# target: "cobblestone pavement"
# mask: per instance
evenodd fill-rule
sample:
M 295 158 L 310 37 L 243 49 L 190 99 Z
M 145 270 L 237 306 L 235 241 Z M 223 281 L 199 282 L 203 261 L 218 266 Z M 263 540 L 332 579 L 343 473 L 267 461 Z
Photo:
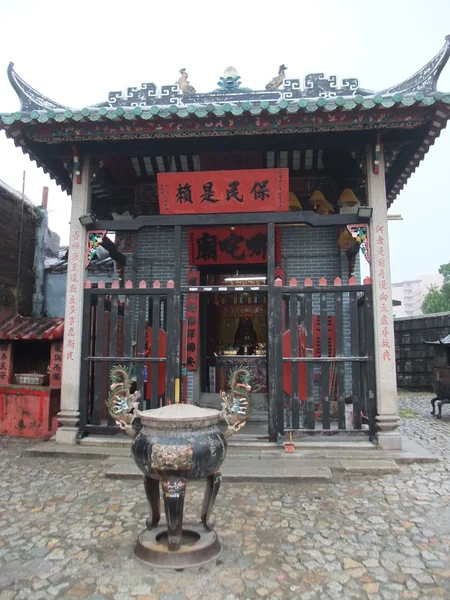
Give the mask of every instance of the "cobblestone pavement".
M 340 599 L 355 598 L 392 600 L 407 598 L 450 598 L 450 476 L 448 463 L 403 465 L 399 475 L 376 478 L 353 477 L 334 484 L 256 485 L 223 484 L 215 509 L 216 526 L 225 548 L 218 566 L 183 572 L 151 571 L 131 560 L 131 547 L 138 532 L 143 529 L 147 510 L 143 489 L 138 481 L 103 479 L 101 460 L 64 459 L 20 457 L 20 453 L 29 441 L 0 437 L 0 600 L 45 600 L 55 598 L 99 600 L 226 600 L 267 598 L 296 599 Z M 400 403 L 403 416 L 402 431 L 445 459 L 450 458 L 450 409 L 441 422 L 429 416 L 429 394 L 401 394 Z M 195 510 L 200 506 L 202 487 L 191 485 L 186 502 L 186 520 L 196 520 Z

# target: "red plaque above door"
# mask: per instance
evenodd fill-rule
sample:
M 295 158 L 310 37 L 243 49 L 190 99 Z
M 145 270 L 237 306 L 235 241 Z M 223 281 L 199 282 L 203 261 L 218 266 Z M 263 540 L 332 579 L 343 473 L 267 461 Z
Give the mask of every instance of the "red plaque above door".
M 276 212 L 289 210 L 289 170 L 285 168 L 277 169 L 260 169 L 229 171 L 204 171 L 180 173 L 159 173 L 157 177 L 160 214 L 246 213 L 251 212 Z

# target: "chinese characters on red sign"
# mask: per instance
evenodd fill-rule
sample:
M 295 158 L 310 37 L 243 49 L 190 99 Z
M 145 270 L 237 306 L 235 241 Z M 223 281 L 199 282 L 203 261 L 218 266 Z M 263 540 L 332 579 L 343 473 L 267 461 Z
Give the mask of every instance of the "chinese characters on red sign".
M 206 265 L 243 264 L 262 264 L 267 263 L 267 227 L 241 226 L 234 227 L 188 228 L 189 259 L 190 265 Z M 275 262 L 280 263 L 280 237 L 276 227 L 275 244 Z
M 65 324 L 66 332 L 66 352 L 65 359 L 72 361 L 76 359 L 74 355 L 76 340 L 77 302 L 76 297 L 78 293 L 80 282 L 80 274 L 78 269 L 81 245 L 80 246 L 81 233 L 75 232 L 72 237 L 69 253 L 68 284 L 67 293 L 69 298 L 68 303 L 68 316 Z
M 198 352 L 198 330 L 199 308 L 199 293 L 195 293 L 189 292 L 187 296 L 186 315 L 187 326 L 186 327 L 186 368 L 189 370 L 197 370 Z M 188 271 L 188 285 L 191 287 L 195 287 L 199 285 L 200 281 L 200 271 Z
M 276 212 L 289 210 L 288 169 L 264 169 L 229 171 L 211 171 L 176 173 L 158 173 L 157 177 L 160 214 L 240 213 L 251 212 Z
M 378 318 L 381 335 L 381 355 L 383 361 L 391 361 L 393 348 L 391 346 L 392 342 L 388 326 L 389 324 L 388 316 L 389 312 L 388 304 L 389 300 L 388 289 L 386 277 L 385 232 L 385 226 L 377 225 L 375 228 L 375 258 L 376 262 L 375 267 L 377 272 L 379 301 L 380 310 Z
M 0 343 L 0 385 L 6 384 L 10 382 L 11 372 L 12 367 L 11 360 L 11 343 L 6 341 L 1 340 Z
M 50 364 L 50 387 L 61 388 L 62 370 L 63 346 L 61 341 L 57 341 L 52 343 L 51 347 Z

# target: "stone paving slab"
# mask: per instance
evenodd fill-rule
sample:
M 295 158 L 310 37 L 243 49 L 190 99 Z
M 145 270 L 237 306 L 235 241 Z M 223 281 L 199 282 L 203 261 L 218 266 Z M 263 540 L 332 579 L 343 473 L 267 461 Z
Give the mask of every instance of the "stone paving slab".
M 406 598 L 425 600 L 450 598 L 450 415 L 439 421 L 413 408 L 430 402 L 425 395 L 400 395 L 400 405 L 405 415 L 401 422 L 401 432 L 443 460 L 435 463 L 400 464 L 398 472 L 375 477 L 371 475 L 343 478 L 331 483 L 307 482 L 294 484 L 240 483 L 223 482 L 212 517 L 225 550 L 218 565 L 191 571 L 167 573 L 142 567 L 131 558 L 131 549 L 137 535 L 143 529 L 148 508 L 141 482 L 137 480 L 114 480 L 104 478 L 104 458 L 92 456 L 88 461 L 78 455 L 30 455 L 24 450 L 37 445 L 30 440 L 0 437 L 0 600 L 21 600 L 81 599 L 90 600 L 319 600 L 402 600 Z M 186 521 L 197 523 L 205 484 L 189 484 L 186 500 Z
M 223 481 L 236 482 L 258 481 L 270 483 L 279 482 L 297 483 L 307 481 L 327 482 L 332 480 L 332 472 L 329 464 L 318 459 L 300 462 L 287 459 L 283 461 L 269 459 L 265 460 L 251 461 L 244 459 L 231 459 L 227 458 L 222 467 Z M 137 467 L 132 459 L 117 461 L 110 458 L 103 462 L 105 477 L 114 479 L 127 478 L 141 478 L 142 474 Z
M 306 459 L 300 461 L 287 455 L 284 459 L 277 459 L 251 460 L 227 457 L 222 468 L 224 481 L 236 482 L 257 481 L 272 483 L 296 483 L 304 481 L 331 482 L 333 477 L 341 474 L 364 475 L 380 475 L 399 472 L 399 466 L 393 461 L 385 460 L 323 459 L 318 458 Z M 113 457 L 102 462 L 106 478 L 118 479 L 123 478 L 141 478 L 142 475 L 132 458 L 117 460 Z

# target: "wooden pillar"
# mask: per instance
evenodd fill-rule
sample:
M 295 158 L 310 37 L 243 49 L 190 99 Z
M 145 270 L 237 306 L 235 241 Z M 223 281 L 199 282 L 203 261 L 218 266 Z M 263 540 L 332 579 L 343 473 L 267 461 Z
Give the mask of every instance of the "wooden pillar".
M 373 289 L 374 332 L 375 346 L 374 350 L 376 385 L 376 394 L 378 441 L 380 447 L 389 450 L 401 450 L 402 444 L 400 435 L 396 430 L 399 424 L 396 376 L 394 331 L 393 321 L 389 248 L 385 172 L 383 147 L 381 145 L 378 174 L 374 173 L 372 145 L 368 145 L 366 149 L 367 196 L 368 204 L 373 210 L 370 226 L 371 260 L 371 274 Z
M 59 427 L 56 433 L 56 443 L 75 443 L 78 430 L 79 417 L 81 348 L 84 284 L 86 277 L 85 261 L 87 232 L 78 219 L 90 211 L 91 196 L 90 173 L 90 157 L 84 157 L 80 179 L 74 170 L 73 175 L 72 200 L 66 290 L 62 378 L 60 411 L 58 415 Z

